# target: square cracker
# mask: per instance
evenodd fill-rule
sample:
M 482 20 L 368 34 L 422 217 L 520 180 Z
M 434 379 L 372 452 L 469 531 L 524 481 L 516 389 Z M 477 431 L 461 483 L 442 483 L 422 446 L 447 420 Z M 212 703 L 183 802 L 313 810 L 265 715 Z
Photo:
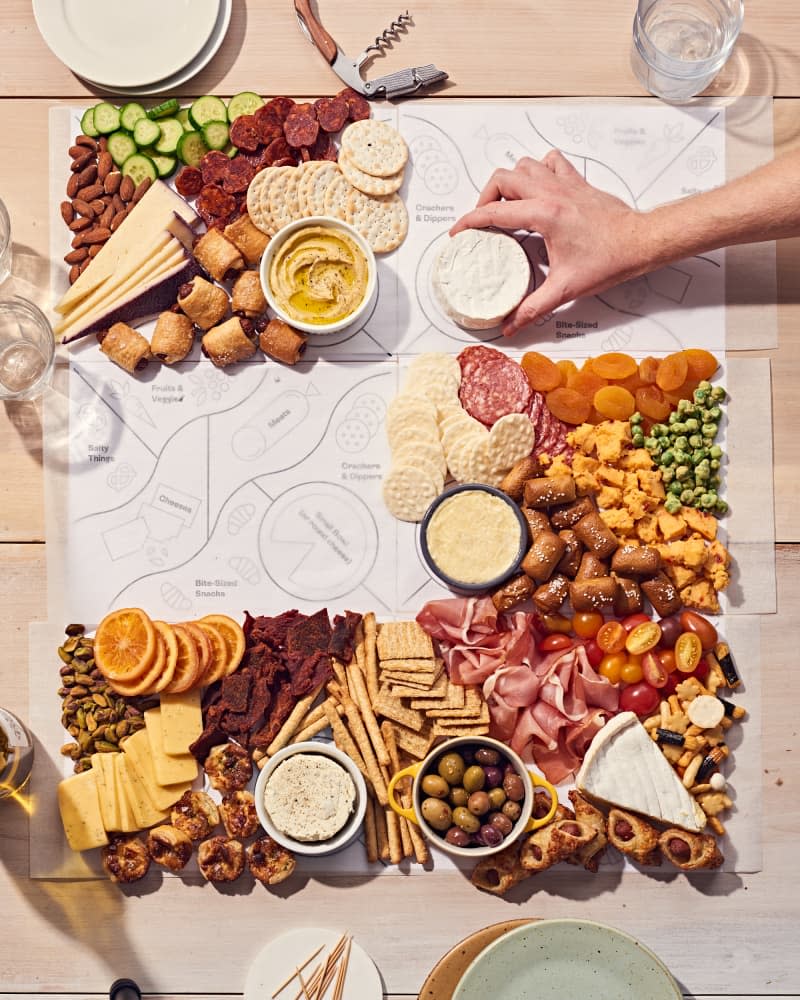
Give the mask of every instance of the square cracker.
M 433 728 L 428 724 L 420 731 L 415 731 L 403 725 L 394 725 L 396 744 L 417 760 L 422 760 L 428 753 L 434 740 Z
M 448 685 L 444 696 L 434 697 L 423 697 L 419 695 L 412 696 L 410 704 L 411 708 L 426 710 L 432 708 L 464 708 L 466 701 L 465 688 L 448 681 Z
M 489 726 L 481 724 L 479 725 L 464 725 L 452 727 L 443 726 L 440 719 L 433 725 L 433 732 L 434 736 L 443 736 L 449 738 L 460 736 L 485 736 L 489 735 Z
M 424 691 L 431 688 L 441 675 L 441 671 L 436 674 L 427 674 L 407 673 L 400 671 L 381 672 L 381 680 L 391 684 L 398 683 L 417 688 Z
M 422 695 L 435 699 L 444 695 L 448 690 L 449 681 L 445 673 L 431 686 L 396 684 L 391 684 L 391 693 L 396 697 L 407 697 L 416 698 Z
M 432 659 L 434 655 L 432 640 L 416 621 L 412 621 L 385 622 L 378 627 L 377 648 L 379 660 L 410 659 Z
M 385 689 L 381 687 L 374 702 L 373 707 L 375 713 L 411 729 L 420 729 L 426 721 L 423 713 L 407 706 Z
M 442 661 L 438 659 L 421 659 L 408 658 L 404 659 L 386 659 L 381 661 L 380 666 L 381 671 L 400 671 L 406 673 L 417 673 L 421 674 L 438 673 L 443 665 Z
M 488 707 L 485 703 L 476 713 L 472 708 L 450 709 L 432 709 L 426 710 L 427 716 L 439 723 L 447 725 L 451 723 L 462 723 L 489 724 L 490 719 Z

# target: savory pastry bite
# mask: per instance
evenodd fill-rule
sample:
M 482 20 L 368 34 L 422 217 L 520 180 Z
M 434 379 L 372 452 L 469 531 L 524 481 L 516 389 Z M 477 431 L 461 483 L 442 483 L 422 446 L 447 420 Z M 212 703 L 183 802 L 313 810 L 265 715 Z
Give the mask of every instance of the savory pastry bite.
M 612 605 L 616 596 L 617 586 L 615 579 L 609 576 L 573 581 L 569 584 L 569 599 L 575 612 L 587 612 L 602 611 Z
M 295 858 L 290 851 L 278 844 L 269 836 L 265 836 L 256 840 L 247 847 L 246 851 L 247 865 L 253 877 L 265 885 L 274 885 L 283 882 L 294 872 L 296 864 Z
M 211 832 L 220 822 L 220 816 L 215 802 L 208 794 L 202 791 L 189 791 L 185 792 L 172 808 L 170 817 L 172 825 L 194 841 L 201 840 L 208 836 Z
M 679 611 L 683 606 L 683 601 L 675 585 L 663 571 L 659 571 L 653 578 L 641 581 L 640 587 L 650 602 L 658 617 L 667 617 Z
M 185 359 L 191 351 L 194 341 L 194 327 L 188 316 L 181 312 L 165 311 L 159 315 L 151 340 L 150 348 L 152 355 L 160 361 L 168 365 L 174 364 Z
M 149 362 L 151 355 L 151 348 L 147 339 L 126 323 L 120 322 L 114 324 L 106 331 L 101 331 L 96 335 L 101 351 L 115 363 L 128 372 L 132 374 L 143 369 Z
M 680 829 L 672 828 L 663 832 L 659 838 L 658 843 L 662 853 L 673 865 L 685 871 L 719 868 L 724 860 L 714 836 L 707 834 L 690 833 Z
M 566 550 L 566 543 L 551 530 L 545 529 L 538 533 L 521 563 L 521 569 L 538 584 L 547 583 Z
M 232 272 L 242 270 L 246 264 L 237 246 L 228 239 L 217 228 L 211 228 L 196 241 L 193 248 L 193 255 L 207 273 L 216 280 L 222 280 Z
M 265 323 L 257 323 L 256 328 L 259 333 L 259 346 L 263 352 L 273 359 L 293 366 L 302 356 L 306 348 L 307 338 L 283 321 L 277 318 Z
M 215 745 L 210 751 L 204 763 L 204 769 L 213 788 L 225 794 L 245 789 L 252 776 L 253 767 L 249 752 L 240 745 L 232 742 Z
M 189 861 L 193 849 L 191 840 L 186 834 L 172 826 L 164 824 L 150 830 L 147 837 L 147 848 L 151 858 L 155 862 L 173 872 L 181 871 Z
M 574 862 L 583 864 L 585 869 L 594 873 L 598 871 L 599 861 L 605 851 L 608 842 L 606 818 L 603 813 L 580 795 L 576 790 L 572 789 L 568 794 L 573 806 L 576 820 L 589 826 L 595 830 L 596 835 L 591 841 L 578 849 L 574 857 Z M 567 860 L 573 861 L 573 857 Z
M 236 247 L 246 262 L 251 265 L 258 263 L 271 238 L 255 226 L 249 214 L 245 213 L 224 228 L 223 232 L 225 237 Z
M 267 309 L 267 300 L 261 285 L 261 279 L 257 271 L 243 271 L 234 282 L 231 294 L 231 308 L 235 313 L 239 313 L 252 319 L 262 314 Z
M 520 865 L 533 873 L 542 871 L 567 858 L 592 841 L 596 835 L 596 830 L 587 824 L 573 818 L 555 821 L 535 831 L 522 842 L 520 849 Z
M 617 808 L 611 808 L 608 818 L 608 840 L 616 848 L 640 864 L 650 866 L 661 866 L 661 855 L 659 851 L 659 831 L 640 817 Z
M 110 838 L 109 843 L 102 848 L 101 855 L 102 865 L 112 882 L 126 884 L 134 882 L 145 876 L 149 870 L 151 859 L 146 844 L 137 834 L 113 834 Z
M 256 810 L 254 796 L 248 790 L 239 790 L 224 796 L 220 805 L 219 810 L 224 827 L 229 837 L 243 839 L 251 836 L 256 833 L 259 828 L 259 822 Z
M 208 330 L 216 325 L 228 311 L 229 303 L 229 298 L 225 290 L 199 276 L 195 276 L 192 281 L 181 285 L 178 291 L 177 304 L 186 316 L 203 331 Z
M 247 360 L 255 354 L 256 346 L 252 339 L 253 325 L 249 319 L 236 316 L 209 330 L 202 339 L 202 352 L 217 367 L 223 368 L 235 363 Z
M 235 880 L 242 874 L 245 864 L 245 849 L 239 841 L 220 836 L 214 836 L 200 843 L 198 850 L 198 863 L 201 873 L 208 882 L 230 882 Z
M 481 859 L 472 871 L 471 878 L 472 884 L 478 888 L 496 895 L 504 895 L 513 887 L 532 875 L 533 871 L 524 867 L 520 863 L 520 845 L 517 840 L 496 854 Z

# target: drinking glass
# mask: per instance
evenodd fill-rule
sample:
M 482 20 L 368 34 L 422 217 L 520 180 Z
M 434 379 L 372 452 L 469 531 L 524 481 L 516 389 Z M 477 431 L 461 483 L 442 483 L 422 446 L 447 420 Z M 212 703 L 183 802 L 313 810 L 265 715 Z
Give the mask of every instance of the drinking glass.
M 11 229 L 9 216 L 5 204 L 0 199 L 0 284 L 11 274 L 12 252 Z
M 650 93 L 666 101 L 677 103 L 686 102 L 709 86 L 730 55 L 740 31 L 743 18 L 743 0 L 638 0 L 633 26 L 632 66 L 639 80 Z
M 32 303 L 20 297 L 15 296 L 0 300 L 0 400 L 23 400 L 32 399 L 40 395 L 48 382 L 53 365 L 55 349 L 53 332 L 45 315 Z

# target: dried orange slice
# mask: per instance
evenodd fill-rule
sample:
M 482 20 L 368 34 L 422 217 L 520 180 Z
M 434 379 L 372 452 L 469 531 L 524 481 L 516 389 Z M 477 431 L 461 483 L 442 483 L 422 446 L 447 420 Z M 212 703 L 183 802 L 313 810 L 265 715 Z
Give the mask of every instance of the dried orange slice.
M 210 639 L 206 634 L 194 621 L 181 623 L 185 629 L 189 632 L 193 639 L 197 648 L 199 659 L 199 673 L 192 686 L 194 687 L 207 683 L 204 679 L 209 669 L 212 659 L 213 651 Z
M 158 693 L 166 688 L 173 679 L 178 659 L 178 643 L 170 624 L 154 619 L 153 624 L 165 645 L 166 653 L 166 660 L 160 677 L 154 687 L 154 693 Z
M 219 680 L 226 675 L 228 660 L 226 642 L 220 630 L 215 625 L 202 620 L 193 623 L 204 632 L 210 643 L 212 652 L 211 659 L 202 679 L 202 684 L 207 686 Z
M 187 691 L 195 685 L 201 673 L 198 649 L 193 636 L 183 624 L 174 624 L 172 628 L 178 647 L 178 654 L 174 673 L 172 681 L 162 690 L 167 693 L 181 693 Z
M 135 697 L 154 693 L 157 684 L 163 672 L 167 658 L 167 650 L 165 642 L 158 631 L 156 631 L 156 642 L 158 651 L 151 667 L 143 677 L 129 681 L 119 681 L 109 680 L 109 686 L 115 691 L 125 697 Z
M 233 619 L 228 616 L 220 614 L 210 614 L 199 620 L 198 624 L 205 623 L 214 626 L 221 634 L 224 640 L 227 652 L 225 673 L 220 676 L 226 676 L 234 672 L 240 664 L 245 651 L 245 636 L 241 626 Z
M 138 608 L 126 608 L 109 613 L 100 623 L 96 632 L 94 646 L 95 663 L 107 679 L 128 684 L 141 679 L 149 672 L 158 653 L 156 631 L 151 621 L 144 611 Z

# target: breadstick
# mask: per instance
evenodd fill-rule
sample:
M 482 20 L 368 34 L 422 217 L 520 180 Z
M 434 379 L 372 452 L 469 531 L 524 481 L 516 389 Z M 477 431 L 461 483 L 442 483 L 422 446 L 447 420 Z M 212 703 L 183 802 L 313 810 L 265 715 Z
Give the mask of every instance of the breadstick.
M 296 743 L 304 742 L 311 739 L 330 726 L 327 719 L 323 714 L 323 717 L 297 731 L 294 736 L 291 742 Z
M 298 727 L 322 689 L 322 685 L 318 685 L 312 692 L 298 701 L 291 713 L 266 751 L 267 755 L 271 756 L 288 744 Z
M 357 705 L 376 755 L 380 764 L 386 766 L 390 765 L 390 757 L 375 716 L 367 689 L 365 677 L 356 665 L 351 665 L 349 672 L 350 687 L 353 698 Z
M 351 660 L 351 666 L 354 662 L 358 666 L 363 674 L 366 666 L 365 659 L 365 643 L 363 619 L 358 624 L 355 632 L 354 655 L 354 660 Z
M 360 716 L 358 706 L 348 697 L 343 703 L 345 711 L 353 737 L 360 751 L 378 800 L 382 806 L 388 805 L 388 799 L 387 788 L 366 729 Z
M 386 818 L 386 813 L 377 800 L 373 800 L 371 804 L 374 811 L 374 815 L 377 833 L 378 854 L 379 860 L 388 860 L 389 856 L 389 849 L 388 834 Z
M 333 733 L 336 746 L 348 754 L 371 787 L 372 781 L 360 751 L 347 728 L 328 698 L 323 704 L 327 719 Z
M 343 690 L 341 686 L 337 681 L 331 680 L 326 685 L 326 691 L 341 703 L 347 695 L 346 690 Z
M 386 807 L 385 811 L 389 846 L 389 859 L 392 864 L 398 864 L 402 861 L 404 856 L 399 827 L 399 817 L 391 807 Z
M 413 845 L 409 830 L 409 821 L 404 817 L 400 815 L 399 820 L 400 833 L 403 850 L 403 858 L 410 858 L 414 853 Z
M 370 703 L 373 703 L 378 694 L 379 686 L 377 656 L 377 626 L 374 612 L 369 612 L 363 617 L 364 635 L 365 667 L 365 674 Z
M 400 771 L 400 762 L 394 729 L 391 721 L 387 719 L 381 723 L 380 729 L 390 758 L 391 770 L 395 772 Z
M 349 685 L 345 669 L 342 663 L 332 658 L 332 666 L 338 682 L 345 693 L 352 697 L 352 692 Z
M 430 857 L 426 842 L 415 823 L 408 823 L 409 834 L 411 838 L 417 863 L 423 864 L 427 862 Z M 406 808 L 411 807 L 411 797 L 409 793 L 403 793 L 401 796 L 401 804 Z
M 368 862 L 376 862 L 379 856 L 378 852 L 377 831 L 373 800 L 368 801 L 365 813 L 364 829 L 365 835 L 365 844 Z

